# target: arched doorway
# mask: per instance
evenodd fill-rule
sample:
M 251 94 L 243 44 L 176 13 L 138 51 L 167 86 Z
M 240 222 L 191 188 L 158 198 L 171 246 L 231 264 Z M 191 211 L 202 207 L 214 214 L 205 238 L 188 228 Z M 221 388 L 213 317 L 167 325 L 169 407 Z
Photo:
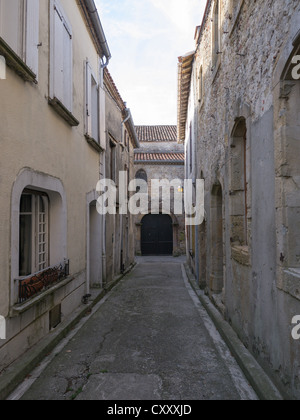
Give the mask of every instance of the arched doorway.
M 212 293 L 218 294 L 222 293 L 224 285 L 224 278 L 223 255 L 223 197 L 221 185 L 215 185 L 212 190 L 211 203 L 211 224 L 212 228 L 211 235 L 211 246 L 212 250 L 211 255 L 211 268 L 210 285 L 210 289 Z
M 141 237 L 141 251 L 143 256 L 150 255 L 173 255 L 173 225 L 172 218 L 168 215 L 161 214 L 155 215 L 150 214 L 145 216 L 142 220 Z
M 102 246 L 101 223 L 101 217 L 97 211 L 96 205 L 96 201 L 89 204 L 89 232 L 88 255 L 88 267 L 89 287 L 102 287 Z

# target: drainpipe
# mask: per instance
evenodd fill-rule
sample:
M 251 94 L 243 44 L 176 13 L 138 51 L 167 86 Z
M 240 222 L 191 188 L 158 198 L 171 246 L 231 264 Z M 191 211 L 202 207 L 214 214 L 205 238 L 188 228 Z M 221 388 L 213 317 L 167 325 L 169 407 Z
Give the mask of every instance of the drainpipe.
M 124 242 L 123 237 L 124 239 L 123 230 L 123 215 L 120 214 L 120 226 L 121 246 L 121 262 L 120 267 L 121 273 L 122 275 L 125 270 L 124 263 L 123 259 L 124 257 Z M 121 122 L 121 142 L 123 145 L 124 141 L 124 132 L 123 127 L 126 122 L 128 122 L 131 117 L 131 113 L 129 109 L 127 107 L 125 110 L 126 114 L 126 118 Z
M 101 46 L 102 54 L 106 57 L 106 61 L 104 65 L 103 63 L 103 68 L 107 67 L 108 64 L 111 58 L 111 54 L 109 48 L 104 32 L 94 0 L 84 0 L 85 3 L 88 10 L 88 14 L 91 21 L 95 30 L 97 39 Z M 82 0 L 80 0 L 81 4 Z
M 196 252 L 195 258 L 196 260 L 196 269 L 197 285 L 200 285 L 200 274 L 199 257 L 199 246 L 198 242 L 199 232 L 199 227 L 197 226 L 195 227 L 196 231 L 195 233 L 196 248 L 195 252 Z
M 129 108 L 127 108 L 125 109 L 126 115 L 126 117 L 122 123 L 122 127 L 126 122 L 129 122 L 130 127 L 133 137 L 135 144 L 135 148 L 140 148 L 140 145 L 139 140 L 136 133 L 134 124 L 131 112 Z M 122 132 L 123 134 L 123 129 Z
M 107 273 L 106 272 L 106 216 L 102 214 L 102 287 L 104 288 L 106 284 L 107 279 L 106 278 Z M 103 179 L 106 179 L 106 155 L 105 151 L 102 155 L 103 163 Z

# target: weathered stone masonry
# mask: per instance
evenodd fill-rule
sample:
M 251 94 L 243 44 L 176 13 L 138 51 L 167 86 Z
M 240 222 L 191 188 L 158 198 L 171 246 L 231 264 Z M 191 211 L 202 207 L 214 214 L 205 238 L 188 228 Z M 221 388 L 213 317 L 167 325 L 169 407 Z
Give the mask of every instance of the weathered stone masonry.
M 298 0 L 253 1 L 247 0 L 208 1 L 203 24 L 196 29 L 196 48 L 191 74 L 190 98 L 186 120 L 185 141 L 195 143 L 194 163 L 196 176 L 205 178 L 205 199 L 206 221 L 198 230 L 198 243 L 199 253 L 195 257 L 199 266 L 198 272 L 199 282 L 218 306 L 248 348 L 288 395 L 300 399 L 300 344 L 291 338 L 291 321 L 293 316 L 300 313 L 300 183 L 300 139 L 299 120 L 300 82 L 291 78 L 292 57 L 299 53 L 300 37 L 300 4 Z

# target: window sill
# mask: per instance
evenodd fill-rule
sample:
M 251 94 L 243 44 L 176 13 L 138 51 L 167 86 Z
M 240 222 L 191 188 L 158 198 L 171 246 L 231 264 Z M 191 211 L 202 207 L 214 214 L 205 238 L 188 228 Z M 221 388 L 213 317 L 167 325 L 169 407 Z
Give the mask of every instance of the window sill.
M 28 67 L 25 63 L 9 46 L 0 36 L 0 55 L 1 55 L 5 58 L 6 64 L 16 72 L 21 78 L 27 82 L 31 82 L 37 84 L 36 74 Z
M 27 301 L 23 303 L 14 305 L 11 309 L 10 312 L 10 317 L 13 317 L 18 316 L 22 314 L 27 311 L 41 302 L 47 297 L 68 284 L 72 281 L 74 280 L 74 276 L 68 276 L 66 279 L 58 283 L 52 287 L 39 294 Z
M 98 153 L 102 153 L 104 151 L 102 147 L 100 146 L 99 142 L 97 142 L 94 138 L 87 134 L 85 134 L 85 137 L 89 145 L 95 149 Z
M 283 277 L 282 275 L 283 280 L 281 285 L 277 285 L 278 289 L 282 290 L 298 300 L 300 300 L 300 268 L 287 268 L 283 270 Z
M 233 259 L 240 264 L 246 266 L 251 266 L 250 251 L 250 250 L 248 246 L 231 246 L 231 253 L 232 259 Z
M 72 127 L 74 127 L 79 126 L 79 122 L 74 116 L 62 103 L 60 103 L 62 102 L 55 97 L 52 99 L 53 98 L 48 98 L 48 102 L 59 115 Z

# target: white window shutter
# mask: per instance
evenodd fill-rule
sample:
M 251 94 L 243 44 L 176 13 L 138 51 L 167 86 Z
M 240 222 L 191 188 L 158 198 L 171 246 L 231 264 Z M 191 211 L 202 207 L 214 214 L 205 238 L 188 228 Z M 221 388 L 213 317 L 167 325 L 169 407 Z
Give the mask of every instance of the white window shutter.
M 92 92 L 91 85 L 92 71 L 90 66 L 88 62 L 86 64 L 86 133 L 91 136 L 92 134 Z
M 103 150 L 106 150 L 106 116 L 105 112 L 106 108 L 106 94 L 104 89 L 103 86 L 100 86 L 99 91 L 99 113 L 100 137 L 100 145 Z
M 73 98 L 73 77 L 72 79 L 73 70 L 72 32 L 71 27 L 58 1 L 52 1 L 53 13 L 51 18 L 52 22 L 51 45 L 51 60 L 50 69 L 51 77 L 50 96 L 58 99 L 68 111 L 72 112 Z
M 63 23 L 63 86 L 64 98 L 63 103 L 69 111 L 72 111 L 73 95 L 73 82 L 72 78 L 73 70 L 72 68 L 73 64 L 72 45 L 72 37 L 69 29 L 65 21 Z
M 91 81 L 92 83 L 91 89 L 92 91 L 92 136 L 98 143 L 99 141 L 99 90 L 97 82 L 93 76 Z
M 20 40 L 20 34 L 22 34 L 21 4 L 19 0 L 1 0 L 0 7 L 1 5 L 0 14 L 0 35 L 4 40 L 12 49 L 12 50 L 22 58 L 22 50 Z
M 63 35 L 64 31 L 62 17 L 57 9 L 54 5 L 54 21 L 53 48 L 54 52 L 53 53 L 53 96 L 62 102 L 63 102 L 63 75 L 64 67 L 63 69 L 64 60 L 63 53 L 64 55 L 63 46 Z
M 90 66 L 88 62 L 86 64 L 86 106 L 87 116 L 91 116 L 91 83 L 92 71 Z
M 28 67 L 38 76 L 38 55 L 39 33 L 39 0 L 27 0 L 26 5 L 27 8 L 26 13 L 26 58 L 25 60 Z

